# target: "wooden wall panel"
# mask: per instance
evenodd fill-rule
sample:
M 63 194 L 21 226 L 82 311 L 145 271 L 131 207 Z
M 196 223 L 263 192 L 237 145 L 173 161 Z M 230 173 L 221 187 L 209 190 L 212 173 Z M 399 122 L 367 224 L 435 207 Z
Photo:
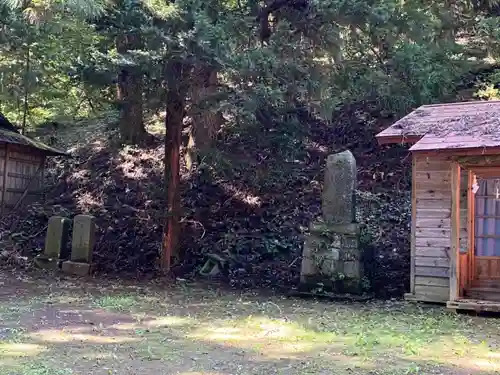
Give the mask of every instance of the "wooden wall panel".
M 444 302 L 448 300 L 449 282 L 449 254 L 451 223 L 451 200 L 450 187 L 451 177 L 450 162 L 442 158 L 422 156 L 416 156 L 414 165 L 415 170 L 413 174 L 416 197 L 414 201 L 415 206 L 414 210 L 415 234 L 412 239 L 414 250 L 412 256 L 414 294 L 416 300 L 434 300 L 438 302 Z
M 7 210 L 13 208 L 22 197 L 23 203 L 28 202 L 32 200 L 32 196 L 38 193 L 43 184 L 42 166 L 44 162 L 44 157 L 38 153 L 32 153 L 30 148 L 13 145 L 8 145 L 7 150 L 7 159 L 5 163 L 5 158 L 0 160 L 0 177 L 1 175 L 0 189 L 3 193 L 2 202 L 2 206 Z M 24 193 L 29 185 L 28 192 Z M 2 169 L 5 164 L 6 170 Z M 5 185 L 3 180 L 5 177 Z
M 415 233 L 413 237 L 412 266 L 412 273 L 414 289 L 414 300 L 445 302 L 449 299 L 450 250 L 452 229 L 451 225 L 452 207 L 451 182 L 451 160 L 448 156 L 432 156 L 416 156 L 414 164 L 415 168 L 414 177 L 415 193 L 416 197 L 414 214 L 415 228 Z M 461 178 L 460 226 L 460 247 L 467 250 L 467 173 L 462 173 Z

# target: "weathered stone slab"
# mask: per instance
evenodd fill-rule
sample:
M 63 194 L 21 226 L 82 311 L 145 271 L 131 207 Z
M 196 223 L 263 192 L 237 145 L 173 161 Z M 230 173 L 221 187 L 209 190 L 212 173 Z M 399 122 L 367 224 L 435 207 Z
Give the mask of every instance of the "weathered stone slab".
M 52 269 L 58 269 L 60 259 L 64 259 L 68 257 L 67 245 L 69 232 L 70 220 L 66 218 L 58 216 L 54 216 L 49 219 L 45 241 L 44 252 L 35 258 L 35 263 L 39 268 Z
M 91 266 L 91 265 L 92 264 L 80 262 L 66 261 L 62 263 L 62 271 L 66 273 L 75 275 L 80 276 L 85 276 L 90 274 Z
M 74 217 L 71 256 L 71 260 L 65 261 L 62 265 L 63 272 L 80 276 L 84 276 L 90 274 L 93 250 L 95 243 L 95 233 L 96 229 L 95 224 L 95 217 L 88 215 L 78 215 Z
M 321 245 L 322 241 L 320 237 L 316 236 L 311 232 L 306 238 L 303 249 L 302 257 L 301 270 L 300 277 L 301 283 L 307 283 L 308 277 L 314 276 L 318 273 L 317 269 L 317 265 L 315 259 L 315 255 L 318 249 Z
M 322 213 L 323 219 L 326 224 L 349 224 L 355 222 L 355 206 L 354 195 L 357 182 L 357 171 L 355 158 L 349 150 L 340 153 L 327 156 L 324 180 L 324 187 L 322 195 Z
M 71 261 L 75 262 L 92 263 L 92 256 L 95 243 L 95 218 L 90 215 L 76 215 L 74 219 L 71 254 Z

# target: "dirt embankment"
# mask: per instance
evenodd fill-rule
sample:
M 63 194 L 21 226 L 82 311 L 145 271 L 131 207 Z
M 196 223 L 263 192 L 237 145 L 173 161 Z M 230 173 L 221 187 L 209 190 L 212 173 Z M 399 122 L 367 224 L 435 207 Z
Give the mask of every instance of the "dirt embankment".
M 362 241 L 372 259 L 369 270 L 375 292 L 382 296 L 401 295 L 408 278 L 410 201 L 408 196 L 410 169 L 406 148 L 377 145 L 374 136 L 390 120 L 381 120 L 364 108 L 346 108 L 334 116 L 334 124 L 325 124 L 304 113 L 298 113 L 299 126 L 295 128 L 279 123 L 249 131 L 247 135 L 228 131 L 220 137 L 217 150 L 204 158 L 203 167 L 192 173 L 183 173 L 183 206 L 184 210 L 182 248 L 186 260 L 173 270 L 177 276 L 193 276 L 207 253 L 224 253 L 233 257 L 236 264 L 226 281 L 232 285 L 243 287 L 291 286 L 298 281 L 304 230 L 320 213 L 320 199 L 324 161 L 328 154 L 349 148 L 357 158 L 359 174 L 358 217 L 364 227 Z M 56 213 L 71 216 L 80 213 L 91 213 L 97 217 L 98 231 L 95 258 L 97 272 L 149 278 L 154 275 L 157 254 L 160 244 L 164 214 L 163 173 L 163 144 L 160 136 L 147 147 L 120 147 L 113 142 L 117 135 L 108 125 L 114 121 L 107 118 L 89 125 L 67 128 L 58 135 L 60 147 L 72 146 L 73 158 L 53 160 L 47 173 L 48 187 L 44 200 L 4 218 L 1 222 L 4 255 L 12 261 L 12 252 L 30 249 L 30 256 L 43 249 L 44 231 L 48 218 Z

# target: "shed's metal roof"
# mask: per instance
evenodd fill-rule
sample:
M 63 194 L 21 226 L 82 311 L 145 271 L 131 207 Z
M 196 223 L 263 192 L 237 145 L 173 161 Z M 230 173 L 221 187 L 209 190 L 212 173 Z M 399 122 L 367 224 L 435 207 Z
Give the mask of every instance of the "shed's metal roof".
M 31 147 L 39 150 L 47 155 L 55 156 L 60 155 L 68 156 L 69 154 L 51 147 L 41 142 L 28 137 L 19 133 L 8 130 L 0 127 L 0 143 L 15 144 Z
M 391 126 L 378 134 L 377 137 L 381 143 L 395 143 L 407 140 L 411 143 L 417 143 L 409 150 L 414 151 L 425 151 L 445 149 L 468 149 L 477 148 L 500 147 L 500 101 L 476 101 L 470 102 L 421 106 L 413 112 L 399 120 Z

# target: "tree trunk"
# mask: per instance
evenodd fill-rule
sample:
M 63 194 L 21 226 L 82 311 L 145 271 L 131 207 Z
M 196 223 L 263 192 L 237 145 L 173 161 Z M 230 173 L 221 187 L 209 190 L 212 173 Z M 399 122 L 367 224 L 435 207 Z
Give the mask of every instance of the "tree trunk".
M 167 205 L 167 213 L 164 226 L 161 257 L 160 261 L 162 269 L 168 272 L 172 264 L 172 260 L 177 261 L 179 258 L 178 248 L 180 231 L 180 211 L 181 207 L 180 198 L 180 156 L 181 136 L 185 111 L 185 98 L 183 64 L 179 62 L 169 63 L 166 70 L 167 87 L 167 96 L 165 126 L 166 126 L 165 147 L 165 158 L 164 162 Z
M 193 112 L 192 117 L 192 125 L 186 150 L 185 159 L 187 168 L 191 169 L 194 163 L 199 162 L 198 157 L 198 152 L 204 152 L 210 148 L 223 122 L 222 116 L 220 112 L 212 110 L 209 102 L 211 96 L 215 94 L 217 89 L 217 71 L 210 67 L 206 66 L 199 66 L 194 69 L 193 76 L 196 83 L 191 86 L 191 96 Z
M 30 82 L 30 58 L 31 60 L 30 51 L 30 44 L 28 43 L 26 54 L 25 70 L 24 85 L 24 95 L 23 112 L 23 116 L 21 130 L 21 134 L 25 135 L 26 131 L 27 119 L 29 108 L 28 102 Z
M 120 111 L 119 126 L 122 142 L 129 144 L 135 144 L 143 140 L 146 134 L 143 119 L 143 101 L 142 97 L 143 89 L 143 76 L 139 69 L 135 67 L 121 67 L 118 74 L 117 81 L 117 100 L 119 104 Z M 116 47 L 118 53 L 124 54 L 131 50 L 140 48 L 141 41 L 139 36 L 130 34 L 124 34 L 116 37 Z

